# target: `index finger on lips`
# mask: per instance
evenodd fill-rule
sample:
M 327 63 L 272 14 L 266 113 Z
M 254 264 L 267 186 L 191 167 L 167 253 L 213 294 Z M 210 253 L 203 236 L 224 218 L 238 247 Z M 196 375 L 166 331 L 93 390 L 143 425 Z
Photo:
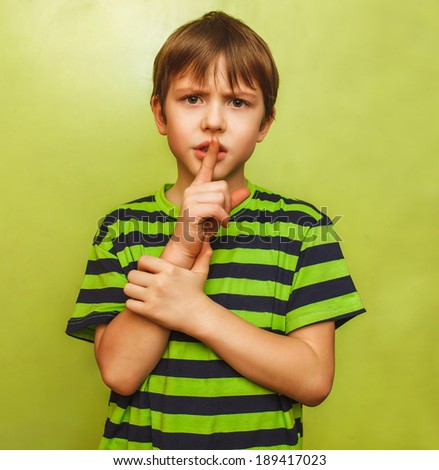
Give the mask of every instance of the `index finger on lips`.
M 213 137 L 210 143 L 208 150 L 201 163 L 201 165 L 194 179 L 193 184 L 199 184 L 211 182 L 217 161 L 219 150 L 219 142 L 217 138 Z

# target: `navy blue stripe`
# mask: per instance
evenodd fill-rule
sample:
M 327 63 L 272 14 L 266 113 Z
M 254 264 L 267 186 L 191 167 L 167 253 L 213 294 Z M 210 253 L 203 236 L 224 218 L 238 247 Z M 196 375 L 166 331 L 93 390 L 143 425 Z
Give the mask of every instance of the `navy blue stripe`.
M 330 320 L 335 321 L 335 328 L 338 328 L 354 317 L 366 312 L 366 308 L 362 308 L 362 309 L 355 311 L 330 319 Z
M 226 235 L 212 238 L 211 244 L 213 249 L 227 249 L 244 248 L 251 249 L 276 250 L 289 254 L 298 256 L 300 252 L 301 242 L 297 240 L 293 240 L 286 237 L 240 234 L 242 235 L 232 236 Z
M 109 227 L 117 222 L 117 217 L 112 215 L 107 215 L 101 224 L 97 233 L 94 240 L 94 243 L 99 244 L 100 244 L 109 233 Z
M 194 342 L 201 343 L 199 340 L 179 331 L 171 331 L 169 341 L 184 342 L 189 342 L 193 343 Z
M 239 223 L 248 222 L 264 224 L 294 224 L 302 226 L 311 227 L 322 224 L 320 222 L 321 219 L 317 220 L 316 218 L 302 210 L 282 210 L 282 209 L 274 211 L 266 210 L 257 210 L 245 209 L 231 218 L 231 221 L 235 221 L 239 228 Z M 247 228 L 255 230 L 255 227 L 248 226 Z M 329 219 L 323 217 L 325 224 Z M 258 232 L 260 232 L 260 228 L 258 228 Z
M 112 254 L 116 255 L 127 247 L 131 247 L 136 245 L 140 245 L 146 247 L 153 247 L 164 246 L 169 242 L 170 235 L 165 234 L 161 233 L 153 234 L 146 234 L 139 231 L 134 231 L 130 232 L 121 234 L 117 237 L 112 240 L 113 246 L 110 250 Z
M 114 311 L 110 312 L 93 312 L 88 315 L 84 317 L 78 318 L 72 318 L 68 320 L 66 331 L 66 334 L 76 337 L 75 333 L 80 330 L 93 326 L 100 324 L 108 324 L 119 312 Z
M 261 395 L 237 396 L 205 397 L 183 396 L 173 396 L 141 391 L 137 391 L 132 396 L 122 396 L 112 391 L 110 398 L 110 402 L 115 403 L 118 407 L 126 409 L 130 406 L 140 409 L 148 409 L 169 414 L 181 414 L 215 416 L 215 415 L 249 413 L 268 412 L 281 410 L 284 412 L 288 412 L 295 402 L 291 399 L 282 395 L 277 394 Z
M 287 205 L 299 205 L 308 207 L 314 211 L 322 217 L 325 221 L 326 226 L 331 222 L 327 215 L 320 210 L 314 205 L 310 203 L 303 200 L 298 199 L 294 199 L 285 197 L 278 194 L 269 193 L 258 190 L 255 193 L 253 198 L 262 201 L 268 201 L 276 203 L 281 201 Z
M 236 279 L 247 279 L 276 282 L 287 285 L 291 285 L 292 279 L 294 273 L 290 271 L 277 266 L 262 264 L 226 263 L 222 264 L 213 264 L 210 266 L 208 279 L 213 279 L 229 277 Z
M 194 360 L 172 359 L 162 358 L 152 372 L 154 375 L 178 377 L 197 378 L 203 379 L 233 377 L 243 377 L 223 360 L 214 360 L 204 361 Z
M 204 434 L 188 433 L 167 433 L 153 429 L 152 431 L 150 426 L 140 426 L 134 425 L 124 422 L 119 425 L 113 423 L 107 419 L 103 436 L 109 439 L 116 438 L 126 439 L 131 442 L 148 443 L 153 442 L 154 446 L 162 450 L 219 450 L 246 449 L 254 447 L 287 446 L 293 446 L 297 444 L 300 435 L 302 435 L 302 425 L 300 419 L 296 419 L 292 429 L 287 429 L 281 428 L 239 432 Z
M 123 422 L 119 424 L 112 423 L 108 417 L 105 424 L 104 432 L 103 437 L 110 439 L 125 439 L 131 442 L 147 443 L 151 443 L 152 439 L 151 426 L 141 426 L 130 424 L 127 422 Z
M 278 203 L 276 202 L 282 201 L 287 204 L 299 204 L 297 203 L 303 204 L 304 202 L 300 200 L 296 199 L 288 198 L 274 193 L 270 193 L 259 190 L 256 190 L 254 194 L 253 198 L 262 201 L 268 201 Z M 316 210 L 311 204 L 307 203 L 304 204 L 308 205 Z
M 285 237 L 278 237 L 254 235 L 241 235 L 233 236 L 226 235 L 212 238 L 211 245 L 213 249 L 230 249 L 241 248 L 254 249 L 275 250 L 283 252 L 287 254 L 298 256 L 300 252 L 301 242 Z M 145 247 L 158 246 L 165 246 L 169 240 L 170 235 L 164 234 L 144 234 L 137 231 L 121 234 L 113 240 L 112 254 L 116 255 L 128 246 L 140 245 Z
M 246 279 L 267 281 L 271 281 L 286 285 L 291 285 L 294 272 L 277 266 L 262 264 L 255 264 L 233 263 L 224 263 L 218 264 L 214 263 L 210 265 L 208 279 L 222 279 L 226 277 L 230 277 L 236 279 Z M 87 267 L 87 274 L 98 274 L 106 272 L 104 267 L 90 267 L 90 273 Z M 126 266 L 123 270 L 126 275 L 131 270 L 137 270 L 137 261 L 133 261 Z M 120 271 L 120 265 L 119 268 L 113 270 L 109 269 L 108 272 L 114 271 L 116 272 Z M 112 267 L 108 264 L 108 268 Z M 92 272 L 94 270 L 97 272 Z
M 128 205 L 141 203 L 146 202 L 154 202 L 155 200 L 155 196 L 156 195 L 152 194 L 129 202 L 123 205 Z
M 303 251 L 303 253 L 300 258 L 300 267 L 314 265 L 330 261 L 338 260 L 343 259 L 342 249 L 338 243 L 329 243 L 322 245 L 312 246 Z
M 284 301 L 271 296 L 258 296 L 234 294 L 214 294 L 208 296 L 215 302 L 232 311 L 237 310 L 244 310 L 252 312 L 265 312 L 274 313 L 280 315 L 285 315 L 287 307 L 288 301 Z
M 222 279 L 226 277 L 230 277 L 236 279 L 246 279 L 266 281 L 271 281 L 286 285 L 291 285 L 294 272 L 277 266 L 264 264 L 256 264 L 232 263 L 210 264 L 208 279 Z M 89 261 L 87 267 L 86 273 L 95 275 L 113 272 L 122 273 L 126 276 L 130 270 L 137 270 L 137 261 L 131 261 L 125 268 L 121 269 L 119 261 L 111 259 L 104 259 L 102 264 L 101 260 L 95 261 Z
M 115 233 L 109 234 L 109 231 L 114 231 L 121 232 L 121 229 L 126 227 L 125 223 L 131 221 L 133 226 L 137 226 L 141 222 L 146 224 L 160 222 L 164 224 L 167 222 L 171 224 L 175 223 L 175 218 L 161 211 L 157 211 L 149 212 L 142 210 L 127 208 L 119 208 L 114 211 L 106 215 L 100 226 L 98 233 L 95 238 L 95 243 L 99 244 L 109 235 L 111 240 L 117 234 Z M 121 221 L 121 226 L 116 225 Z
M 92 304 L 107 303 L 125 303 L 128 298 L 124 293 L 122 288 L 118 288 L 108 287 L 109 288 L 95 289 L 81 289 L 78 296 L 77 302 L 80 303 Z
M 330 299 L 335 299 L 340 296 L 355 292 L 356 289 L 350 276 L 345 276 L 343 277 L 295 289 L 289 303 L 288 308 L 290 311 L 313 303 Z
M 139 209 L 135 209 L 128 207 L 121 207 L 112 212 L 105 217 L 114 221 L 117 220 L 125 222 L 132 220 L 136 222 L 151 223 L 162 222 L 160 223 L 172 222 L 176 221 L 175 220 L 172 213 L 169 215 L 159 210 L 150 212 L 150 211 Z
M 104 274 L 112 272 L 121 273 L 121 267 L 120 263 L 118 259 L 108 258 L 101 258 L 97 260 L 88 260 L 86 270 L 86 274 L 93 275 L 97 275 Z

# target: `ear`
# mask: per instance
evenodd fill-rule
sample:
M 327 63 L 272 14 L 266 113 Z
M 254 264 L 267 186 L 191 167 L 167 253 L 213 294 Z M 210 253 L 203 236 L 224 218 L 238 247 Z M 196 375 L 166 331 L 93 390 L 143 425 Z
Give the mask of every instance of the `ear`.
M 276 110 L 273 106 L 273 111 L 271 115 L 268 119 L 263 121 L 259 130 L 257 140 L 258 143 L 262 142 L 266 136 L 275 118 L 276 112 Z
M 161 135 L 166 135 L 167 133 L 167 128 L 166 121 L 164 117 L 163 109 L 161 105 L 160 100 L 158 96 L 154 96 L 151 100 L 151 107 L 154 117 L 155 122 L 158 130 Z

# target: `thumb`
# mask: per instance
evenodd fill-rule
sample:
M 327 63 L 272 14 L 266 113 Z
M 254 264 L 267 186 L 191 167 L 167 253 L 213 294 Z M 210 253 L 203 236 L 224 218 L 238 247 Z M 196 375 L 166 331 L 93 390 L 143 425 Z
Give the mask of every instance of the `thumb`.
M 205 278 L 206 280 L 209 270 L 209 266 L 211 258 L 213 252 L 209 240 L 204 240 L 203 244 L 200 252 L 196 258 L 194 263 L 191 269 L 191 271 Z
M 239 189 L 232 191 L 230 195 L 231 203 L 231 207 L 232 209 L 241 204 L 244 200 L 248 198 L 250 194 L 250 190 L 247 188 L 239 188 Z

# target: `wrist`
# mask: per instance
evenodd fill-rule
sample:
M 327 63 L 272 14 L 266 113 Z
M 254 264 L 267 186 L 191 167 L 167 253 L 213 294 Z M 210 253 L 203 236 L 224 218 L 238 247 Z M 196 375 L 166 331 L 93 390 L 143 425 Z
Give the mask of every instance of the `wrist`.
M 191 269 L 195 260 L 195 256 L 191 253 L 184 249 L 180 241 L 176 241 L 171 236 L 171 238 L 166 245 L 160 257 L 165 260 L 170 262 L 177 266 L 187 269 Z
M 186 322 L 187 330 L 185 333 L 205 343 L 207 339 L 220 330 L 220 323 L 217 309 L 218 305 L 213 301 L 203 292 L 192 299 L 191 303 L 188 306 L 188 318 L 191 319 Z

